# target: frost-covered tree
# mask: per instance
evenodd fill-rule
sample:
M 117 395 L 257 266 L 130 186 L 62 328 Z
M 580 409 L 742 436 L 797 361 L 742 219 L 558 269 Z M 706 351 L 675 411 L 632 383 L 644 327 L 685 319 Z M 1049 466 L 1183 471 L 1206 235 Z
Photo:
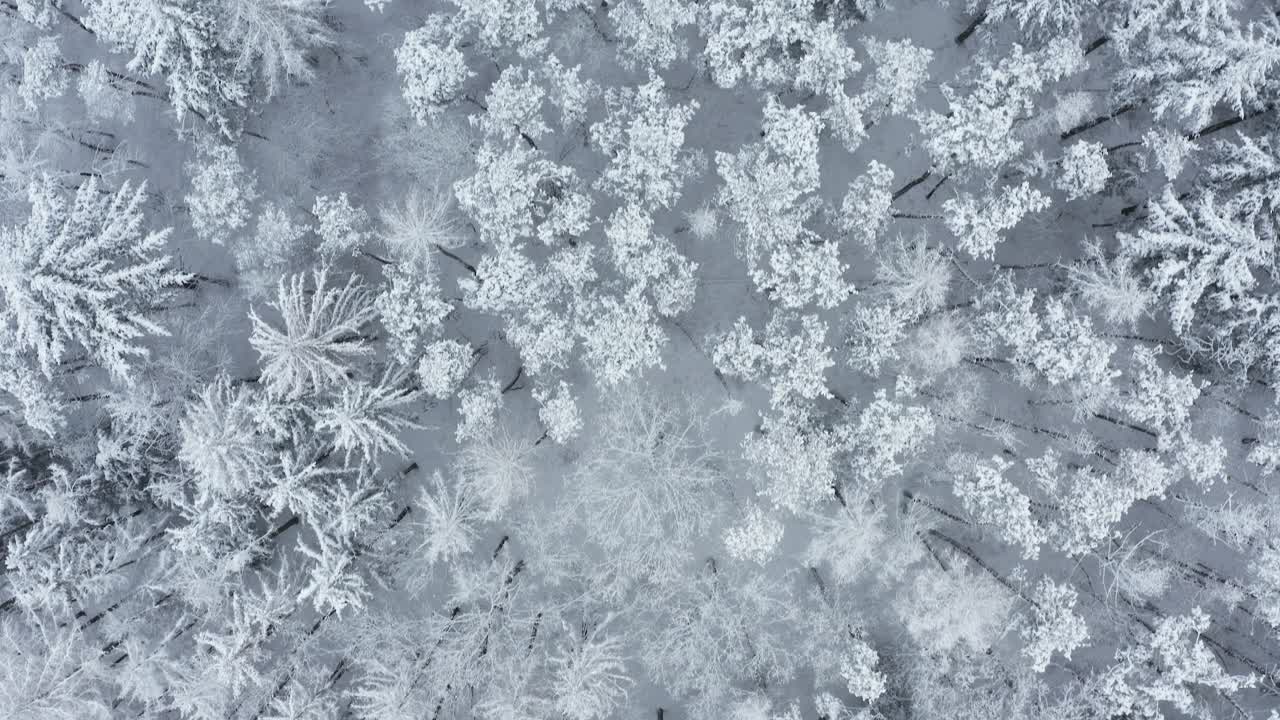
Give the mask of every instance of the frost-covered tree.
M 1003 476 L 1014 464 L 995 455 L 988 460 L 962 457 L 953 458 L 953 471 L 957 476 L 953 489 L 965 510 L 981 523 L 995 526 L 1005 541 L 1022 547 L 1023 556 L 1028 559 L 1035 559 L 1044 540 L 1044 533 L 1033 513 L 1030 498 Z
M 310 273 L 310 283 L 306 273 L 281 279 L 272 307 L 281 317 L 281 327 L 264 320 L 254 310 L 249 313 L 254 326 L 251 343 L 264 360 L 263 380 L 274 393 L 287 397 L 295 397 L 341 385 L 354 368 L 353 363 L 373 352 L 362 333 L 364 327 L 375 318 L 370 292 L 356 277 L 351 275 L 343 286 L 329 285 L 329 268 L 321 267 Z
M 716 167 L 724 182 L 720 199 L 742 232 L 737 247 L 756 286 L 786 307 L 799 308 L 811 303 L 827 308 L 835 307 L 847 298 L 853 287 L 843 279 L 845 265 L 840 260 L 838 244 L 819 235 L 806 226 L 817 209 L 819 199 L 812 194 L 819 188 L 818 136 L 824 121 L 799 107 L 789 108 L 770 98 L 764 109 L 764 140 L 734 154 L 716 153 Z
M 1097 330 L 1089 316 L 1078 311 L 1056 296 L 1046 301 L 1043 314 L 1037 313 L 1035 291 L 1017 291 L 1007 278 L 990 287 L 978 306 L 982 307 L 980 335 L 994 344 L 1005 345 L 1012 358 L 1070 401 L 1077 415 L 1095 412 L 1113 397 L 1115 381 L 1121 374 L 1112 361 L 1117 345 Z
M 550 246 L 563 237 L 580 235 L 589 224 L 590 200 L 577 189 L 578 182 L 572 169 L 552 162 L 523 144 L 500 148 L 486 143 L 476 156 L 477 170 L 475 174 L 456 183 L 454 189 L 460 208 L 471 217 L 482 240 L 498 246 L 511 245 L 524 238 L 535 238 Z
M 88 10 L 83 23 L 113 49 L 132 55 L 128 69 L 164 77 L 169 99 L 180 120 L 189 114 L 218 121 L 227 130 L 225 111 L 248 102 L 250 91 L 243 73 L 236 72 L 231 59 L 219 44 L 217 9 L 214 5 L 187 0 L 92 0 L 84 4 Z
M 922 233 L 912 238 L 899 237 L 890 243 L 885 243 L 876 271 L 878 287 L 872 292 L 887 295 L 894 312 L 907 320 L 913 320 L 943 308 L 952 278 L 953 267 L 945 253 L 929 245 L 927 237 Z
M 1189 421 L 1192 407 L 1201 394 L 1202 388 L 1189 376 L 1179 376 L 1160 367 L 1157 359 L 1162 353 L 1157 350 L 1141 346 L 1134 349 L 1132 357 L 1133 367 L 1131 371 L 1132 387 L 1123 401 L 1124 411 L 1136 421 L 1162 434 L 1173 433 L 1184 429 Z
M 355 567 L 356 551 L 348 542 L 322 531 L 316 534 L 316 546 L 299 539 L 298 552 L 314 562 L 313 570 L 308 583 L 298 593 L 298 600 L 310 600 L 318 613 L 332 611 L 339 614 L 344 610 L 351 609 L 358 610 L 364 606 L 370 595 L 367 582 Z
M 37 109 L 44 101 L 61 96 L 66 90 L 69 84 L 68 75 L 64 68 L 65 62 L 55 37 L 42 37 L 22 54 L 22 77 L 19 92 L 29 109 Z
M 509 141 L 520 139 L 532 145 L 552 131 L 544 120 L 543 106 L 548 99 L 547 92 L 534 73 L 519 65 L 513 65 L 503 69 L 499 77 L 490 87 L 485 97 L 483 114 L 473 115 L 468 120 L 488 137 Z
M 626 0 L 610 5 L 608 16 L 618 36 L 623 54 L 619 61 L 635 67 L 664 69 L 688 54 L 688 28 L 695 23 L 697 16 L 696 4 L 687 0 Z
M 1100 143 L 1081 141 L 1070 146 L 1064 154 L 1061 161 L 1061 172 L 1055 181 L 1055 186 L 1066 194 L 1069 199 L 1075 199 L 1100 192 L 1105 188 L 1111 173 L 1106 161 L 1105 150 Z
M 363 208 L 352 205 L 347 193 L 343 191 L 336 198 L 322 195 L 316 197 L 311 213 L 317 220 L 316 232 L 321 240 L 318 250 L 323 256 L 332 257 L 344 254 L 357 254 L 371 239 L 371 217 Z
M 828 104 L 823 116 L 828 125 L 850 150 L 854 150 L 865 136 L 862 104 L 844 91 L 845 82 L 861 69 L 854 48 L 847 43 L 841 29 L 835 21 L 800 5 L 782 0 L 748 3 L 737 0 L 714 0 L 699 15 L 699 25 L 706 42 L 705 53 L 712 77 L 721 87 L 733 87 L 744 81 L 759 89 L 793 88 L 823 96 Z
M 584 361 L 598 379 L 606 385 L 617 385 L 649 368 L 663 366 L 661 351 L 666 342 L 666 334 L 656 321 L 654 310 L 635 287 L 620 298 L 613 295 L 601 295 L 584 308 L 578 321 L 578 331 L 583 339 Z
M 1189 615 L 1167 617 L 1159 620 L 1149 638 L 1141 644 L 1117 652 L 1116 663 L 1104 676 L 1101 689 L 1106 711 L 1112 713 L 1129 713 L 1135 717 L 1152 719 L 1164 717 L 1163 707 L 1171 707 L 1182 713 L 1195 713 L 1202 704 L 1192 692 L 1192 685 L 1201 685 L 1230 694 L 1257 681 L 1254 677 L 1228 674 L 1201 637 L 1210 627 L 1210 617 L 1196 607 Z
M 286 82 L 313 80 L 312 52 L 331 44 L 334 38 L 323 17 L 331 4 L 330 0 L 231 0 L 220 4 L 218 21 L 221 43 L 226 46 L 234 64 L 235 72 L 257 78 L 262 84 L 268 99 L 283 91 Z
M 334 448 L 345 453 L 349 464 L 351 454 L 358 454 L 366 464 L 374 464 L 379 456 L 389 453 L 402 456 L 407 455 L 410 450 L 398 436 L 401 431 L 421 427 L 410 418 L 410 408 L 418 398 L 418 393 L 407 384 L 405 374 L 387 372 L 376 382 L 356 381 L 343 384 L 334 401 L 320 408 L 316 423 L 317 431 L 332 433 Z
M 1027 215 L 1045 210 L 1050 206 L 1050 199 L 1025 182 L 1018 186 L 1006 187 L 986 198 L 979 198 L 965 192 L 943 203 L 947 227 L 958 239 L 960 248 L 971 255 L 980 258 L 991 258 L 1002 239 L 1001 234 L 1013 228 Z
M 750 380 L 763 380 L 771 392 L 772 403 L 775 408 L 787 408 L 820 398 L 830 397 L 825 377 L 826 371 L 835 364 L 825 340 L 827 329 L 825 323 L 816 315 L 802 315 L 779 310 L 771 317 L 762 334 L 756 332 L 744 318 L 739 318 L 731 330 L 716 339 L 711 356 L 718 368 L 727 374 Z
M 841 664 L 840 676 L 845 682 L 847 691 L 852 695 L 868 703 L 875 702 L 886 690 L 886 679 L 884 674 L 875 668 L 878 658 L 873 648 L 859 641 Z
M 25 21 L 40 29 L 47 29 L 51 27 L 57 18 L 57 12 L 62 0 L 21 0 L 15 3 L 16 14 Z
M 1089 243 L 1083 260 L 1069 268 L 1069 277 L 1076 290 L 1087 305 L 1110 323 L 1131 326 L 1150 312 L 1155 298 L 1143 280 L 1134 269 L 1134 259 L 1120 254 L 1109 258 L 1099 243 Z
M 252 206 L 258 196 L 256 175 L 242 165 L 234 147 L 220 144 L 211 139 L 198 144 L 196 157 L 186 168 L 192 180 L 192 192 L 185 198 L 191 214 L 191 222 L 198 235 L 217 244 L 226 244 L 246 228 L 252 216 Z
M 1170 298 L 1169 317 L 1176 332 L 1186 332 L 1204 305 L 1212 311 L 1229 311 L 1243 299 L 1246 305 L 1258 280 L 1253 273 L 1254 266 L 1271 264 L 1274 248 L 1251 224 L 1229 216 L 1210 195 L 1186 205 L 1167 185 L 1159 198 L 1152 201 L 1147 221 L 1136 233 L 1119 233 L 1121 249 L 1132 258 L 1152 260 L 1146 276 L 1150 289 Z
M 779 519 L 758 506 L 752 506 L 748 508 L 741 522 L 725 531 L 724 542 L 726 552 L 733 558 L 764 564 L 772 559 L 783 536 L 785 528 Z
M 981 653 L 992 647 L 1004 630 L 1016 598 L 1008 590 L 986 573 L 969 569 L 966 563 L 957 561 L 948 571 L 934 567 L 916 576 L 909 592 L 900 597 L 897 610 L 913 640 L 927 651 L 945 653 L 962 645 L 973 653 Z
M 815 426 L 810 416 L 797 411 L 764 417 L 759 432 L 747 436 L 743 443 L 743 458 L 754 467 L 759 475 L 760 493 L 774 505 L 794 513 L 800 513 L 834 497 L 837 486 L 836 457 L 845 439 L 842 429 L 830 430 Z
M 1168 180 L 1172 181 L 1178 177 L 1187 161 L 1196 152 L 1198 145 L 1185 134 L 1166 128 L 1149 130 L 1143 137 L 1143 146 L 1149 150 L 1156 164 Z
M 659 582 L 673 580 L 692 558 L 698 541 L 712 525 L 719 511 L 716 486 L 722 477 L 717 458 L 710 446 L 708 420 L 697 408 L 635 389 L 623 388 L 611 394 L 602 414 L 596 419 L 596 431 L 570 479 L 567 503 L 579 516 L 587 542 L 599 548 L 605 558 L 602 569 L 616 590 L 642 578 Z
M 926 48 L 918 47 L 908 40 L 895 40 L 883 41 L 868 36 L 864 41 L 865 49 L 876 66 L 867 78 L 858 100 L 863 109 L 863 116 L 868 123 L 874 123 L 889 115 L 902 115 L 908 113 L 914 106 L 918 94 L 929 77 L 928 68 L 934 53 Z
M 634 94 L 619 94 L 608 98 L 610 107 L 608 118 L 592 127 L 592 136 L 602 152 L 611 157 L 611 162 L 596 185 L 626 202 L 638 204 L 646 209 L 670 207 L 679 197 L 687 177 L 692 174 L 694 157 L 684 146 L 684 129 L 698 108 L 696 101 L 685 105 L 669 106 L 664 94 L 662 81 L 655 77 L 635 90 Z
M 1273 543 L 1268 543 L 1253 561 L 1250 569 L 1261 596 L 1259 608 L 1265 620 L 1273 627 L 1280 627 L 1280 552 Z
M 72 350 L 79 348 L 118 379 L 127 379 L 133 374 L 132 363 L 149 356 L 145 339 L 166 333 L 154 317 L 171 291 L 190 277 L 172 268 L 169 256 L 163 254 L 169 231 L 146 231 L 142 209 L 146 188 L 124 186 L 114 192 L 103 192 L 95 179 L 88 180 L 69 199 L 50 176 L 31 185 L 28 195 L 31 210 L 24 223 L 0 229 L 0 285 L 4 300 L 0 310 L 13 349 L 26 353 L 47 377 Z
M 942 171 L 982 172 L 998 168 L 1012 160 L 1023 151 L 1025 141 L 1014 127 L 1034 111 L 1036 97 L 1046 86 L 1078 71 L 1083 64 L 1081 51 L 1073 39 L 1064 38 L 1054 41 L 1041 50 L 1028 53 L 1017 43 L 1006 56 L 995 59 L 980 57 L 973 71 L 973 86 L 967 94 L 961 95 L 948 83 L 941 87 L 950 112 L 929 111 L 920 113 L 916 118 L 921 127 L 923 141 L 936 168 Z
M 307 257 L 309 226 L 300 222 L 284 209 L 272 203 L 265 203 L 257 216 L 252 236 L 245 237 L 232 248 L 237 271 L 248 295 L 254 299 L 274 293 L 280 277 L 298 270 L 297 265 Z
M 1070 585 L 1059 584 L 1049 578 L 1043 578 L 1036 586 L 1032 596 L 1035 602 L 1033 623 L 1021 631 L 1026 642 L 1022 652 L 1030 660 L 1034 671 L 1043 672 L 1047 668 L 1054 653 L 1062 653 L 1069 661 L 1074 650 L 1080 647 L 1089 637 L 1088 627 L 1084 619 L 1073 611 L 1079 596 Z
M 867 172 L 853 181 L 841 204 L 836 222 L 837 226 L 863 244 L 873 248 L 879 236 L 890 220 L 892 197 L 890 187 L 894 177 L 892 170 L 879 162 L 871 161 Z
M 934 434 L 937 424 L 925 408 L 908 404 L 906 398 L 896 397 L 890 400 L 886 391 L 878 390 L 872 400 L 859 411 L 857 421 L 850 429 L 850 438 L 854 461 L 852 468 L 855 488 L 859 496 L 874 496 L 885 483 L 901 476 L 913 457 L 925 447 L 929 437 Z
M 712 560 L 703 565 L 703 571 L 677 586 L 659 602 L 651 593 L 641 640 L 641 660 L 659 682 L 678 693 L 696 693 L 698 706 L 716 708 L 727 699 L 735 683 L 770 684 L 784 682 L 792 677 L 798 659 L 791 650 L 795 647 L 799 609 L 787 598 L 786 586 L 757 574 L 745 574 Z
M 1081 314 L 1055 298 L 1047 301 L 1043 321 L 1043 331 L 1030 348 L 1026 356 L 1034 368 L 1041 373 L 1051 386 L 1062 386 L 1069 392 L 1073 400 L 1088 408 L 1104 400 L 1111 392 L 1113 380 L 1120 374 L 1110 362 L 1117 347 L 1097 332 L 1088 316 Z
M 454 35 L 441 15 L 431 15 L 424 26 L 406 34 L 403 43 L 395 53 L 398 71 L 404 78 L 404 97 L 415 117 L 423 123 L 442 112 L 450 103 L 460 98 L 465 84 L 475 73 L 468 68 L 466 56 L 458 46 L 462 41 Z
M 234 385 L 224 375 L 212 383 L 190 404 L 179 426 L 181 444 L 178 457 L 193 473 L 197 480 L 198 494 L 218 496 L 233 496 L 247 491 L 267 481 L 272 473 L 273 458 L 270 450 L 259 433 L 258 410 L 250 393 L 243 385 Z
M 441 248 L 448 250 L 456 249 L 465 243 L 464 227 L 456 214 L 455 201 L 449 189 L 438 185 L 430 187 L 424 186 L 412 187 L 401 202 L 383 207 L 380 213 L 383 227 L 381 238 L 394 258 L 415 264 L 424 269 L 433 268 L 435 261 L 435 253 Z
M 453 342 L 439 339 L 445 319 L 454 312 L 454 306 L 443 299 L 439 281 L 433 269 L 417 270 L 404 264 L 397 264 L 384 269 L 385 283 L 374 302 L 381 323 L 388 333 L 389 349 L 397 361 L 403 364 L 412 364 L 422 353 L 433 352 L 438 356 L 441 350 L 440 342 Z
M 501 384 L 491 372 L 487 377 L 463 388 L 458 394 L 458 407 L 460 418 L 455 431 L 455 438 L 459 443 L 476 442 L 486 445 L 499 433 L 504 432 L 500 423 L 499 414 L 504 404 Z M 514 497 L 522 496 L 528 489 L 515 487 L 508 490 L 503 482 L 504 488 L 496 490 L 500 500 L 494 504 L 496 513 Z M 527 485 L 527 478 L 522 478 L 521 482 Z M 501 457 L 509 457 L 506 452 Z
M 669 207 L 680 197 L 681 186 L 692 171 L 690 151 L 684 150 L 684 129 L 698 108 L 697 103 L 672 108 L 663 97 L 662 81 L 655 77 L 635 90 L 635 95 L 611 97 L 611 113 L 607 119 L 591 128 L 591 134 L 600 147 L 612 160 L 599 182 L 599 186 L 628 202 L 635 202 L 647 209 Z
M 423 517 L 414 521 L 421 533 L 417 552 L 428 565 L 443 561 L 448 562 L 468 553 L 476 542 L 477 528 L 480 518 L 474 498 L 470 496 L 464 483 L 446 481 L 444 474 L 436 470 L 429 487 L 420 489 L 417 504 Z
M 633 283 L 632 293 L 644 292 L 652 299 L 655 310 L 661 315 L 671 317 L 686 311 L 692 306 L 696 289 L 697 264 L 682 256 L 672 241 L 655 233 L 651 216 L 637 206 L 629 205 L 612 214 L 605 232 L 609 242 L 613 264 L 624 278 Z
M 1218 141 L 1209 148 L 1205 158 L 1206 189 L 1230 215 L 1256 221 L 1262 213 L 1274 211 L 1278 197 L 1275 174 L 1277 170 L 1276 138 L 1272 133 L 1258 138 L 1240 132 L 1234 142 Z M 1185 136 L 1177 135 L 1186 142 Z M 1178 175 L 1173 173 L 1170 180 Z
M 562 284 L 557 280 L 592 280 L 596 277 L 590 252 L 564 251 L 551 261 L 553 266 L 564 273 L 559 275 L 541 274 L 519 246 L 500 247 L 487 255 L 477 265 L 476 278 L 463 278 L 459 283 L 464 293 L 463 301 L 470 308 L 497 315 L 504 319 L 512 342 L 519 349 L 526 369 L 534 375 L 567 367 L 578 341 L 573 317 L 568 310 L 557 303 L 572 285 Z
M 532 394 L 539 404 L 539 418 L 546 430 L 546 434 L 555 443 L 566 444 L 578 436 L 583 428 L 582 416 L 569 384 L 561 380 L 553 392 L 543 387 L 534 389 Z
M 84 105 L 85 110 L 89 118 L 95 120 L 118 120 L 124 123 L 132 121 L 135 116 L 134 99 L 130 91 L 124 88 L 122 82 L 115 78 L 101 60 L 94 60 L 89 62 L 79 74 L 76 84 L 76 90 Z
M 877 559 L 890 540 L 889 534 L 891 530 L 880 516 L 868 507 L 860 508 L 854 504 L 845 506 L 833 516 L 820 516 L 813 529 L 814 536 L 806 552 L 807 561 L 815 564 L 822 563 L 829 567 L 831 577 L 839 584 L 852 584 L 876 569 Z
M 1050 450 L 1042 456 L 1027 460 L 1026 465 L 1039 486 L 1051 494 L 1060 510 L 1051 523 L 1051 541 L 1063 551 L 1074 556 L 1086 553 L 1118 534 L 1117 525 L 1136 501 L 1163 495 L 1178 476 L 1153 453 L 1126 450 L 1120 459 L 1119 467 L 1112 472 L 1101 472 L 1089 466 L 1066 468 L 1058 451 Z
M 424 348 L 418 361 L 417 370 L 419 381 L 423 389 L 428 395 L 442 399 L 452 396 L 472 370 L 475 352 L 464 343 L 444 338 L 430 344 Z
M 1055 31 L 1063 33 L 1078 32 L 1091 13 L 1102 15 L 1100 4 L 1091 0 L 995 0 L 983 6 L 988 22 L 998 23 L 1010 19 L 1016 20 L 1019 27 L 1034 32 L 1048 34 Z M 968 2 L 969 9 L 974 12 L 980 5 L 976 2 Z
M 38 717 L 53 720 L 69 720 L 110 717 L 112 713 L 102 680 L 106 673 L 102 659 L 75 622 L 55 617 L 11 613 L 0 622 L 0 651 L 5 659 L 0 665 L 0 701 L 8 717 Z
M 1234 2 L 1200 12 L 1182 7 L 1177 3 L 1160 2 L 1130 11 L 1139 18 L 1128 18 L 1128 28 L 1121 26 L 1117 39 L 1124 65 L 1116 80 L 1123 98 L 1147 101 L 1158 118 L 1167 115 L 1185 120 L 1198 129 L 1208 123 L 1215 108 L 1223 104 L 1238 116 L 1259 108 L 1268 101 L 1268 79 L 1280 57 L 1280 29 L 1274 17 L 1251 18 L 1246 24 L 1232 12 Z
M 459 455 L 459 471 L 462 475 L 461 485 L 490 519 L 496 518 L 514 503 L 525 498 L 530 491 L 533 473 L 533 450 L 536 442 L 501 424 L 494 424 L 498 420 L 493 416 L 501 406 L 501 396 L 490 383 L 481 385 L 473 396 L 477 404 L 491 411 L 489 415 L 481 416 L 481 420 L 487 418 L 490 424 L 475 422 L 475 429 L 466 424 L 471 418 L 466 416 L 461 426 L 468 428 L 468 434 L 463 437 L 464 444 Z
M 623 644 L 617 637 L 610 636 L 606 629 L 612 618 L 606 618 L 580 630 L 571 626 L 564 627 L 565 645 L 558 654 L 551 658 L 556 709 L 572 720 L 593 720 L 606 717 L 627 699 L 628 690 L 634 681 L 628 673 Z

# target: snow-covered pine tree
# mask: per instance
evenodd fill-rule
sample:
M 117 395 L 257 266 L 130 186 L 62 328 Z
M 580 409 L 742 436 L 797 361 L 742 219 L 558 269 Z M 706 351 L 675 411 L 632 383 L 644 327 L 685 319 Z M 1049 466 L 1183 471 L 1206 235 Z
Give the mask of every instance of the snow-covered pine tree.
M 9 336 L 8 351 L 25 353 L 47 378 L 70 353 L 78 348 L 118 379 L 127 381 L 134 373 L 133 363 L 148 357 L 147 338 L 166 334 L 157 317 L 171 292 L 191 279 L 174 268 L 164 250 L 170 230 L 146 231 L 142 209 L 147 189 L 126 185 L 113 192 L 103 192 L 96 178 L 88 180 L 70 198 L 52 177 L 46 176 L 29 188 L 30 213 L 24 223 L 0 229 L 0 286 L 4 300 L 0 313 Z
M 318 267 L 309 275 L 304 273 L 282 278 L 272 307 L 281 316 L 280 328 L 261 318 L 254 309 L 250 313 L 253 326 L 252 344 L 264 360 L 263 382 L 275 393 L 284 397 L 295 397 L 340 387 L 354 369 L 354 362 L 369 355 L 373 351 L 362 332 L 375 316 L 371 293 L 356 276 L 350 276 L 342 286 L 329 285 L 329 267 Z

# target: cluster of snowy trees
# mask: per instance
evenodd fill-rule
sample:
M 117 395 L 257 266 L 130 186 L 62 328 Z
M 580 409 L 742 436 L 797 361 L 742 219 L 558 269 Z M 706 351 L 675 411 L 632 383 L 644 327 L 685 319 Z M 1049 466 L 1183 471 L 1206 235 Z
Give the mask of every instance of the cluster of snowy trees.
M 1240 0 L 211 0 L 0 0 L 0 452 L 0 718 L 659 720 L 830 720 L 1280 718 L 1280 12 Z

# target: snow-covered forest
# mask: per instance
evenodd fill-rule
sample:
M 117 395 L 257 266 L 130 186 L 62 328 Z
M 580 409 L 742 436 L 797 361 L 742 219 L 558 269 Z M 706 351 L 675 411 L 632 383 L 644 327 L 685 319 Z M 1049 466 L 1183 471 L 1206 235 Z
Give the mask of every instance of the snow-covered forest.
M 0 717 L 6 720 L 615 720 L 1280 720 L 1280 4 L 1267 0 L 0 0 L 4 71 L 0 116 Z

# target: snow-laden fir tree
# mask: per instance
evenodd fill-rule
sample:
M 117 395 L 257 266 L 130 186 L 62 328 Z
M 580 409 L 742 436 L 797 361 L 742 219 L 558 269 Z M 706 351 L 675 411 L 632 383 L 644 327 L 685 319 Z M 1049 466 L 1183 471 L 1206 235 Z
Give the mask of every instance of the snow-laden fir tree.
M 44 375 L 52 376 L 58 363 L 78 348 L 118 379 L 127 380 L 133 373 L 133 365 L 149 356 L 146 338 L 166 334 L 157 317 L 167 296 L 190 278 L 173 268 L 169 256 L 164 254 L 169 230 L 147 231 L 142 209 L 147 189 L 125 185 L 113 192 L 102 190 L 96 178 L 85 182 L 71 197 L 48 175 L 32 184 L 28 192 L 29 214 L 23 223 L 0 228 L 0 286 L 5 300 L 0 310 L 9 339 L 7 351 L 25 353 Z

